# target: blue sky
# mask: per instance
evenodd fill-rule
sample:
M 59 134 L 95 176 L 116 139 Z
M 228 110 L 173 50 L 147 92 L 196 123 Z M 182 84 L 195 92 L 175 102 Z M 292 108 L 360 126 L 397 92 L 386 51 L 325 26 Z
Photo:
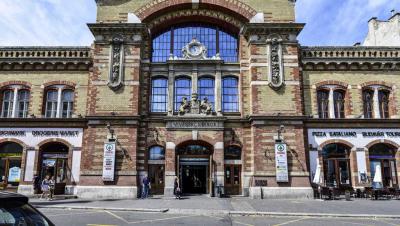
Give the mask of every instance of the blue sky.
M 0 46 L 16 46 L 25 45 L 42 46 L 61 45 L 65 46 L 78 45 L 91 45 L 93 38 L 86 25 L 86 23 L 94 22 L 96 15 L 96 6 L 93 0 L 0 0 Z M 301 45 L 352 45 L 356 42 L 362 42 L 367 32 L 368 27 L 367 22 L 371 17 L 377 17 L 382 20 L 388 19 L 391 14 L 390 12 L 393 8 L 400 12 L 400 0 L 297 0 L 296 6 L 297 22 L 303 22 L 308 23 L 299 37 Z

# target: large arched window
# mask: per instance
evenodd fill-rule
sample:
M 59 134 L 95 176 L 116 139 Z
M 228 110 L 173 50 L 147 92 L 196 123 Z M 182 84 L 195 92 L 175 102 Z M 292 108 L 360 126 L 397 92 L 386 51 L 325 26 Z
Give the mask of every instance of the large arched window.
M 382 179 L 382 183 L 381 185 L 373 183 L 373 186 L 396 187 L 398 184 L 396 169 L 397 169 L 396 162 L 396 148 L 390 145 L 382 143 L 379 143 L 374 145 L 369 148 L 369 156 L 370 164 L 371 180 L 373 180 L 376 174 L 379 169 L 381 170 Z
M 0 144 L 0 183 L 7 187 L 12 186 L 17 186 L 19 183 L 21 175 L 21 163 L 23 150 L 22 146 L 16 143 L 12 142 L 6 142 Z
M 214 110 L 215 102 L 215 97 L 214 93 L 215 89 L 214 79 L 212 78 L 202 78 L 198 80 L 198 90 L 199 98 L 201 101 L 205 99 L 203 98 L 207 98 L 209 103 L 211 103 Z
M 200 24 L 191 24 L 189 25 L 185 25 L 173 27 L 170 29 L 160 34 L 153 39 L 152 46 L 153 50 L 152 59 L 153 62 L 165 62 L 171 54 L 178 57 L 182 57 L 181 49 L 194 38 L 206 46 L 207 50 L 207 56 L 212 57 L 219 53 L 220 57 L 226 62 L 238 62 L 238 41 L 237 36 L 226 32 L 222 30 L 218 27 Z
M 179 107 L 181 104 L 183 99 L 186 98 L 187 101 L 190 101 L 191 91 L 191 79 L 187 78 L 179 78 L 175 80 L 175 100 L 174 107 L 175 111 L 178 111 Z
M 390 116 L 389 112 L 390 98 L 390 89 L 387 87 L 380 85 L 375 85 L 364 88 L 363 90 L 364 118 L 389 118 Z
M 46 96 L 45 103 L 45 110 L 44 108 L 45 117 L 50 118 L 68 118 L 72 117 L 74 100 L 74 90 L 66 86 L 61 85 L 57 86 L 47 87 L 45 98 Z
M 151 92 L 152 90 L 151 97 L 151 112 L 167 112 L 168 94 L 168 80 L 165 78 L 157 78 L 152 80 L 152 87 Z
M 238 84 L 238 79 L 234 77 L 226 77 L 223 79 L 222 90 L 222 94 L 223 92 L 222 99 L 222 106 L 223 112 L 237 112 L 239 111 Z
M 149 160 L 165 160 L 165 149 L 163 147 L 159 146 L 154 146 L 149 149 Z
M 27 117 L 28 113 L 29 102 L 30 94 L 29 89 L 26 87 L 21 86 L 17 85 L 13 86 L 5 87 L 7 88 L 2 91 L 1 99 L 2 97 L 1 105 L 2 103 L 1 110 L 1 117 L 7 118 L 16 117 L 23 118 Z

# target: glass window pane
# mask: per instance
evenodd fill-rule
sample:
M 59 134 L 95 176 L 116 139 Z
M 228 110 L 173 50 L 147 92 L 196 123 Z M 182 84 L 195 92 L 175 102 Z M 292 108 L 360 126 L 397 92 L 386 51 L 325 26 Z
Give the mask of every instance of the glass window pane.
M 150 148 L 149 153 L 149 160 L 164 160 L 165 158 L 165 149 L 163 147 L 159 146 L 154 146 Z
M 189 101 L 191 97 L 191 79 L 185 78 L 180 78 L 176 80 L 175 81 L 175 97 L 174 110 L 177 111 L 178 111 L 179 107 L 180 106 L 183 99 L 184 98 L 185 98 Z
M 212 108 L 214 109 L 215 103 L 214 91 L 215 91 L 214 79 L 212 78 L 202 78 L 198 80 L 198 86 L 199 98 L 202 102 L 206 97 L 207 99 L 207 101 L 212 104 Z
M 152 87 L 151 106 L 151 112 L 167 112 L 168 96 L 168 80 L 164 78 L 161 78 L 157 79 L 153 79 L 152 82 Z
M 238 80 L 234 77 L 227 77 L 223 79 L 222 102 L 223 112 L 237 112 L 239 111 L 238 92 Z

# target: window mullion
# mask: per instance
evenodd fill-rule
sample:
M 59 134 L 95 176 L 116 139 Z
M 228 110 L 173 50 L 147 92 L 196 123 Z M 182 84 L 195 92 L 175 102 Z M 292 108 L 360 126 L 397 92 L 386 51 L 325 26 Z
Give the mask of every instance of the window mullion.
M 11 116 L 12 118 L 16 118 L 17 105 L 18 99 L 18 87 L 15 87 L 14 89 L 13 98 L 13 102 Z

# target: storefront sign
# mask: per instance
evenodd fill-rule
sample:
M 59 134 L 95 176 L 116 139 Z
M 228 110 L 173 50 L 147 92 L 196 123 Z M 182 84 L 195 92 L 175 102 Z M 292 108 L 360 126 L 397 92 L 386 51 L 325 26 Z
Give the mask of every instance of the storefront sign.
M 276 143 L 275 146 L 275 153 L 276 173 L 276 178 L 277 182 L 289 182 L 288 170 L 287 157 L 287 148 L 286 144 L 282 143 Z
M 20 181 L 20 177 L 21 169 L 18 167 L 13 167 L 9 169 L 8 180 L 8 182 L 14 182 L 16 183 Z
M 12 130 L 8 131 L 9 130 L 1 130 L 0 133 L 0 137 L 24 137 L 28 135 L 29 133 L 34 137 L 76 137 L 79 135 L 79 131 L 73 131 L 53 130 L 35 130 L 31 131 L 17 130 L 16 131 Z
M 0 153 L 0 158 L 13 157 L 18 157 L 18 158 L 22 157 L 22 153 Z
M 115 160 L 116 146 L 115 142 L 108 142 L 110 143 L 105 143 L 104 148 L 103 168 L 103 172 L 102 177 L 103 181 L 114 181 L 115 164 Z
M 357 137 L 357 132 L 361 134 L 362 137 L 388 137 L 400 137 L 400 132 L 393 132 L 373 131 L 369 132 L 365 131 L 333 131 L 327 132 L 323 131 L 320 131 L 316 132 L 312 132 L 312 136 L 317 137 Z
M 170 129 L 222 129 L 223 127 L 223 122 L 221 121 L 205 121 L 207 120 L 201 121 L 192 121 L 194 120 L 189 121 L 183 120 L 179 120 L 181 121 L 168 121 L 167 124 L 167 128 Z

